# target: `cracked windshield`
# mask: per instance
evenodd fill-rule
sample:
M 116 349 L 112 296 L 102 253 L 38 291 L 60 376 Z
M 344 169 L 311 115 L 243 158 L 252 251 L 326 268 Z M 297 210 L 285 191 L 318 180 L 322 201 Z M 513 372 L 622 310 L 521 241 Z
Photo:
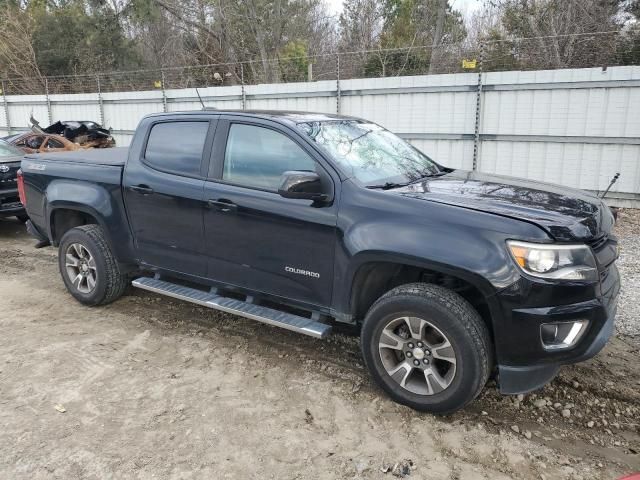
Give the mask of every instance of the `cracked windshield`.
M 308 136 L 328 150 L 345 173 L 371 188 L 391 188 L 407 184 L 425 177 L 439 174 L 442 170 L 438 165 L 403 139 L 375 124 L 354 120 L 342 121 L 311 122 L 298 124 Z

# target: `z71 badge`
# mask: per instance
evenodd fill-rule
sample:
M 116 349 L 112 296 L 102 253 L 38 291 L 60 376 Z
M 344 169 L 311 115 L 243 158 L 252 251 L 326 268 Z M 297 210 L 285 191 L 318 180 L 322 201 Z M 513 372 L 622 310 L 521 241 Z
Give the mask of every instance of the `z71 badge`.
M 46 165 L 37 163 L 29 163 L 25 165 L 25 168 L 30 170 L 43 171 L 46 169 Z

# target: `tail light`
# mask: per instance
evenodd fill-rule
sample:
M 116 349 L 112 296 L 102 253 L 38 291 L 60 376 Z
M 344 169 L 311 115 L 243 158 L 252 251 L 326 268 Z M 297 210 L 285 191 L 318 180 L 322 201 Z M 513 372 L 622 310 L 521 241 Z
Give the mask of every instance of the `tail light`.
M 26 206 L 26 197 L 24 185 L 24 179 L 22 169 L 17 170 L 17 182 L 19 198 L 21 203 L 25 206 Z

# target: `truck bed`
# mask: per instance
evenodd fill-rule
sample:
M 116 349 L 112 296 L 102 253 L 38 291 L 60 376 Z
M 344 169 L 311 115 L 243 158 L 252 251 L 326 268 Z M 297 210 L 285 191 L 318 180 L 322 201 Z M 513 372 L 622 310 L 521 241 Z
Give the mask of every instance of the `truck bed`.
M 26 158 L 33 160 L 59 161 L 86 164 L 114 166 L 124 166 L 128 155 L 128 147 L 119 147 L 115 148 L 89 149 L 69 152 L 44 153 L 32 154 L 27 154 Z

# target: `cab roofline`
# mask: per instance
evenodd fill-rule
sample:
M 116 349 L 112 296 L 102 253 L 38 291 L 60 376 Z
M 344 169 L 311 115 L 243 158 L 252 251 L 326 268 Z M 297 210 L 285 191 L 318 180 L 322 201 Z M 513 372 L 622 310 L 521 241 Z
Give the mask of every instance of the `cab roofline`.
M 188 115 L 200 115 L 204 114 L 227 115 L 241 116 L 255 118 L 285 121 L 295 124 L 310 122 L 344 120 L 363 120 L 357 117 L 335 114 L 316 112 L 269 110 L 220 110 L 213 107 L 206 107 L 201 110 L 197 110 L 177 112 L 161 112 L 148 115 L 148 117 L 170 117 Z

